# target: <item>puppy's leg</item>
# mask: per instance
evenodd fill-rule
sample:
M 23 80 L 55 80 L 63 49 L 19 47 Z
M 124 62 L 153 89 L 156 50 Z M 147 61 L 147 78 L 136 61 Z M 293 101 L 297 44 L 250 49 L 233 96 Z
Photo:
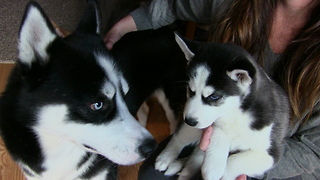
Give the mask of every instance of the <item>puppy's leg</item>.
M 273 158 L 269 155 L 267 151 L 263 151 L 247 150 L 249 151 L 245 151 L 235 154 L 231 155 L 228 159 L 227 166 L 224 175 L 222 179 L 225 180 L 234 179 L 240 175 L 245 174 L 251 177 L 254 177 L 262 175 L 269 169 L 273 166 L 274 162 Z
M 178 121 L 179 122 L 177 118 L 175 116 L 173 110 L 167 105 L 169 104 L 164 104 L 166 105 L 163 105 L 164 110 L 165 108 L 165 113 L 170 125 L 169 127 L 170 129 L 170 134 L 173 134 L 175 131 L 178 125 Z
M 204 159 L 204 152 L 197 146 L 196 148 L 189 159 L 188 160 L 183 166 L 184 166 L 182 170 L 179 174 L 179 176 L 178 180 L 187 180 L 192 178 L 196 174 L 201 171 L 200 170 Z
M 138 111 L 136 117 L 137 115 L 138 120 L 142 126 L 146 127 L 147 122 L 148 118 L 149 111 L 149 107 L 146 102 L 146 100 L 140 107 Z
M 170 125 L 170 134 L 172 134 L 174 133 L 176 129 L 178 124 L 178 120 L 175 115 L 173 110 L 170 106 L 169 101 L 163 90 L 157 90 L 154 94 L 155 98 L 156 96 L 159 102 L 162 106 L 165 112 L 165 113 Z
M 107 176 L 108 178 L 108 170 L 104 170 L 106 171 L 101 172 L 97 175 L 89 179 L 92 180 L 105 180 L 106 178 Z
M 172 176 L 176 174 L 180 175 L 179 176 L 178 180 L 191 179 L 196 173 L 200 172 L 201 166 L 203 162 L 204 154 L 204 152 L 197 146 L 196 146 L 191 155 L 188 156 L 184 158 L 180 158 L 176 160 L 172 163 L 169 166 L 166 172 L 165 173 L 166 176 Z
M 210 139 L 210 143 L 206 152 L 205 153 L 204 161 L 201 169 L 202 171 L 203 178 L 206 180 L 220 180 L 220 179 L 223 175 L 226 167 L 228 155 L 229 154 L 230 142 L 228 137 L 224 132 L 224 131 L 217 127 L 214 127 L 214 129 Z
M 167 145 L 166 147 L 157 158 L 156 161 L 155 168 L 160 171 L 164 171 L 169 169 L 168 168 L 177 158 L 180 153 L 184 147 L 188 145 L 199 141 L 201 137 L 202 132 L 203 131 L 198 129 L 190 127 L 186 124 L 182 124 L 181 128 L 174 134 L 173 135 L 170 141 Z
M 25 175 L 27 180 L 39 180 L 40 178 L 28 176 L 27 174 L 23 174 Z
M 167 176 L 171 176 L 175 175 L 180 172 L 185 164 L 188 160 L 190 156 L 187 157 L 183 158 L 181 158 L 177 159 L 172 162 L 167 169 L 167 171 L 165 171 L 164 175 Z

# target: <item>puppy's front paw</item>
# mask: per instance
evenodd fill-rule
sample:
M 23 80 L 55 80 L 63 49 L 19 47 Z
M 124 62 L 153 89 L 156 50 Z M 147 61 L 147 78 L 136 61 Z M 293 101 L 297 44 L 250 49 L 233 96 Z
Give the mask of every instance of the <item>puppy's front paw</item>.
M 163 173 L 167 176 L 171 176 L 175 175 L 181 171 L 186 161 L 186 158 L 182 158 L 184 159 L 179 159 L 172 162 L 168 167 L 165 173 Z
M 157 158 L 156 160 L 155 167 L 156 170 L 163 171 L 167 170 L 170 164 L 172 164 L 177 157 L 176 153 L 175 153 L 168 151 L 163 151 Z
M 186 163 L 184 163 L 182 171 L 179 173 L 179 177 L 178 180 L 187 180 L 192 178 L 196 174 L 199 172 L 200 172 L 201 167 L 203 163 L 204 153 L 203 151 L 198 148 L 200 147 L 196 147 L 196 148 L 191 156 Z
M 220 179 L 223 180 L 234 180 L 238 177 L 235 176 L 232 176 L 231 174 L 231 176 L 227 174 L 223 175 L 224 176 Z
M 211 168 L 211 172 L 210 170 L 202 170 L 202 175 L 205 180 L 220 180 L 222 176 L 223 175 L 218 174 L 220 173 L 215 173 Z
M 220 165 L 216 163 L 209 162 L 205 160 L 201 168 L 203 178 L 206 180 L 220 180 L 222 177 L 224 173 L 224 168 L 221 168 L 221 165 Z

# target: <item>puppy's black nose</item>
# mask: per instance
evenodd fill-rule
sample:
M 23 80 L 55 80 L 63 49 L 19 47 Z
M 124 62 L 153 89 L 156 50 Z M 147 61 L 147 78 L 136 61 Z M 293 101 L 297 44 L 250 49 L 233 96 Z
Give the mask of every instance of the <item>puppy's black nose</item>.
M 189 125 L 191 126 L 195 126 L 199 123 L 198 122 L 195 118 L 185 118 L 185 122 Z
M 152 138 L 153 139 L 147 139 L 142 142 L 139 148 L 139 153 L 142 155 L 140 156 L 147 157 L 156 149 L 157 145 L 156 141 Z

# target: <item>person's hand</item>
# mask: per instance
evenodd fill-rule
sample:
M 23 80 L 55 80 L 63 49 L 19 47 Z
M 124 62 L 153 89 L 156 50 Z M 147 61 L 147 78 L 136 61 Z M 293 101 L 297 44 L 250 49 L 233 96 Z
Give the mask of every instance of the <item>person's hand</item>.
M 105 46 L 106 46 L 108 50 L 110 50 L 112 49 L 114 44 L 123 36 L 129 32 L 134 31 L 138 30 L 137 29 L 136 25 L 131 15 L 127 15 L 115 24 L 109 31 L 105 36 L 104 39 Z
M 210 126 L 205 129 L 203 131 L 201 139 L 199 146 L 201 150 L 206 151 L 208 147 L 210 142 L 210 138 L 212 134 L 213 128 L 214 127 Z
M 244 174 L 241 175 L 236 178 L 236 180 L 246 180 L 247 178 L 245 177 L 248 177 Z
M 210 142 L 210 138 L 212 134 L 213 130 L 213 128 L 214 127 L 211 126 L 207 127 L 207 128 L 203 130 L 203 134 L 202 135 L 199 146 L 201 150 L 206 151 L 208 148 Z M 246 175 L 245 176 L 244 174 L 239 176 L 235 179 L 238 180 L 246 180 Z

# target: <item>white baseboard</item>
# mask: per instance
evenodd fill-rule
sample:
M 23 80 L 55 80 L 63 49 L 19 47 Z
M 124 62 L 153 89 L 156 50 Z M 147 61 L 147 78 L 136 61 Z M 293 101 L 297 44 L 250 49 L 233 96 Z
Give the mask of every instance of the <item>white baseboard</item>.
M 16 62 L 17 61 L 7 60 L 2 60 L 4 61 L 0 60 L 0 64 L 15 64 Z

